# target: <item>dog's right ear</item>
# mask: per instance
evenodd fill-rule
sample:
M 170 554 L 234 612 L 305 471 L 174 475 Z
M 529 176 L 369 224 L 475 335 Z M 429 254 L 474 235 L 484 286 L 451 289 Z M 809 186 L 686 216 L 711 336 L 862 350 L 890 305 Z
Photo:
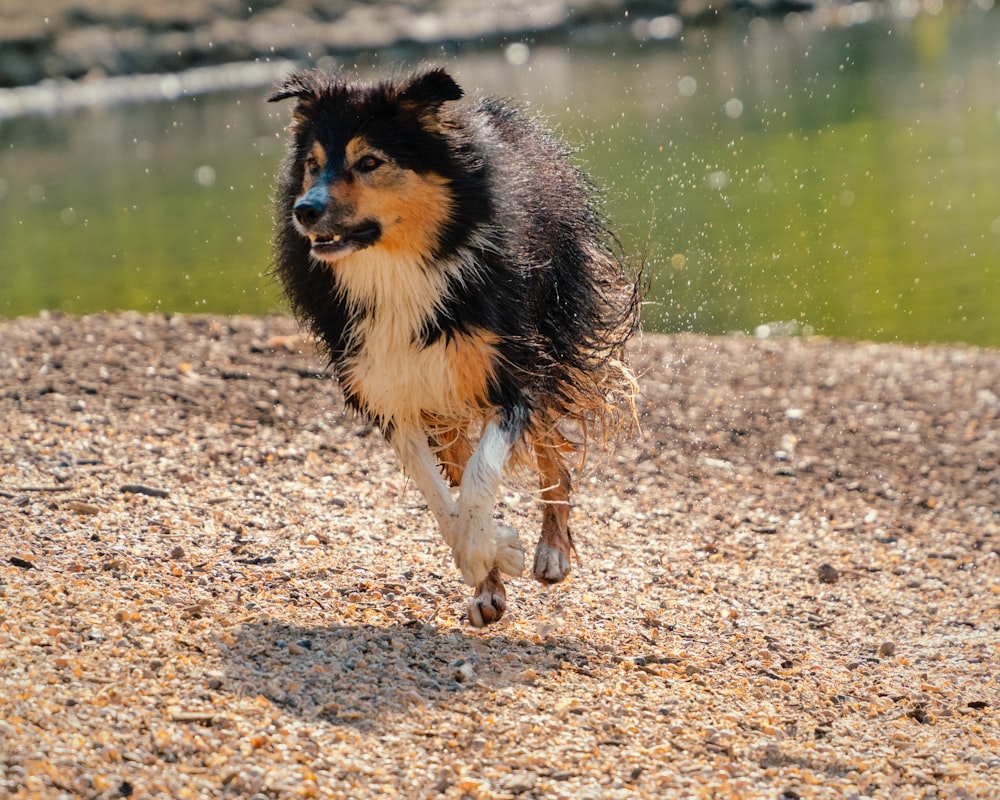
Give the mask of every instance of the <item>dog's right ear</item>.
M 268 98 L 268 102 L 275 102 L 291 98 L 297 98 L 302 102 L 312 102 L 319 98 L 322 86 L 319 74 L 314 70 L 304 70 L 289 75 L 282 84 L 277 87 Z
M 298 102 L 292 112 L 292 122 L 286 129 L 293 134 L 303 129 L 308 119 L 310 111 L 321 96 L 324 83 L 321 74 L 314 70 L 304 70 L 289 75 L 284 82 L 273 91 L 271 95 L 267 98 L 268 102 L 276 102 L 292 98 L 296 98 Z

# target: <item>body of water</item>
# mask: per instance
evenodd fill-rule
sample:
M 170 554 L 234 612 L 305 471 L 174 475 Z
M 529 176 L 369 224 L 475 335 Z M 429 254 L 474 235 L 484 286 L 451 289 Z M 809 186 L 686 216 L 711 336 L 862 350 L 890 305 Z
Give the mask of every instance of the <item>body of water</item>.
M 909 342 L 956 341 L 1000 347 L 1000 13 L 941 8 L 932 13 L 823 28 L 799 16 L 688 30 L 676 39 L 676 21 L 635 22 L 596 37 L 592 30 L 555 45 L 514 44 L 489 52 L 444 52 L 426 61 L 447 66 L 467 89 L 513 96 L 559 129 L 606 192 L 605 209 L 635 262 L 648 262 L 652 284 L 644 327 L 658 331 L 816 333 L 839 337 Z M 54 115 L 22 116 L 0 121 L 0 316 L 32 314 L 46 308 L 78 313 L 124 309 L 258 314 L 284 308 L 269 272 L 270 194 L 289 108 L 265 104 L 266 88 L 174 97 L 169 101 L 98 106 Z

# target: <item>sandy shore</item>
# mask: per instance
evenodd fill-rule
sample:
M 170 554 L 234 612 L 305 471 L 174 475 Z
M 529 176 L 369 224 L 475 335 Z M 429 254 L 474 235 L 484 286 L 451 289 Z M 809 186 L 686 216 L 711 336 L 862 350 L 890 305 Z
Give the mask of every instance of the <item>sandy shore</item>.
M 589 465 L 572 518 L 580 557 L 570 581 L 547 590 L 527 578 L 511 581 L 508 617 L 487 631 L 471 630 L 462 618 L 466 593 L 425 508 L 378 436 L 345 414 L 316 354 L 295 351 L 289 319 L 120 315 L 0 320 L 0 795 L 13 798 L 93 797 L 816 798 L 993 798 L 1000 781 L 1000 352 L 958 347 L 907 347 L 808 340 L 646 336 L 633 360 L 643 372 L 642 432 Z M 541 516 L 531 494 L 510 488 L 499 510 L 531 542 Z

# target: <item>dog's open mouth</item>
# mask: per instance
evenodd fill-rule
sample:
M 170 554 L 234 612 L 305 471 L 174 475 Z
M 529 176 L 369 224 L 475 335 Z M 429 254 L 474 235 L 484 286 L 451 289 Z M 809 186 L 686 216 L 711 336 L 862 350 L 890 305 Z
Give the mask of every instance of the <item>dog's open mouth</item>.
M 333 233 L 309 232 L 308 237 L 310 241 L 313 255 L 320 259 L 332 261 L 350 253 L 372 245 L 381 237 L 381 228 L 376 222 L 363 224 L 352 229 Z

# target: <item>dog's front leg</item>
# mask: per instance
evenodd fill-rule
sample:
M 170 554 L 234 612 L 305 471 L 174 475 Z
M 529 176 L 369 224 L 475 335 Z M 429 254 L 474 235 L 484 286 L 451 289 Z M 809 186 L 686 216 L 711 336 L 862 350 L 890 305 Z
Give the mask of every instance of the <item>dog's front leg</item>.
M 493 510 L 503 471 L 513 443 L 521 433 L 522 428 L 508 417 L 500 422 L 492 422 L 486 425 L 479 442 L 464 471 L 459 499 L 456 537 L 452 547 L 456 563 L 467 583 L 476 586 L 483 582 L 494 566 L 511 575 L 520 575 L 524 568 L 524 553 L 515 530 L 506 526 L 498 526 L 493 519 Z
M 424 434 L 420 431 L 394 429 L 388 437 L 390 444 L 400 460 L 406 472 L 416 484 L 436 519 L 446 543 L 454 548 L 457 537 L 458 508 L 449 488 L 442 477 Z

